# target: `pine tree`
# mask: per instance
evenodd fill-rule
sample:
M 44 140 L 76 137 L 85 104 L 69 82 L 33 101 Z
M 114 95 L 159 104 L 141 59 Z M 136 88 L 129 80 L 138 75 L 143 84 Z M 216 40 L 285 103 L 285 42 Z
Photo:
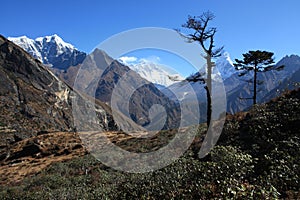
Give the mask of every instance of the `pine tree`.
M 274 53 L 266 51 L 263 51 L 257 50 L 255 51 L 250 51 L 247 53 L 243 54 L 243 60 L 241 60 L 235 59 L 235 61 L 234 66 L 236 70 L 242 70 L 242 71 L 239 75 L 239 76 L 243 76 L 247 74 L 248 72 L 253 71 L 253 95 L 252 97 L 242 98 L 243 99 L 251 99 L 253 100 L 253 104 L 254 106 L 257 102 L 257 86 L 264 83 L 262 81 L 258 80 L 257 76 L 259 72 L 264 72 L 272 70 L 279 70 L 283 69 L 284 66 L 279 66 L 271 65 L 275 62 L 273 57 Z M 252 82 L 251 79 L 250 82 Z

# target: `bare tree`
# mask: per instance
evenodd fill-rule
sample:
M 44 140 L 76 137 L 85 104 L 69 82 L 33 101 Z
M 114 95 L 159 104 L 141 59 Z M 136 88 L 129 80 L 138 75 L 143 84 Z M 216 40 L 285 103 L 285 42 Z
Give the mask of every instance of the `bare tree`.
M 188 35 L 183 33 L 179 30 L 176 31 L 188 41 L 186 42 L 198 42 L 201 46 L 205 53 L 204 57 L 206 60 L 206 76 L 205 76 L 199 72 L 190 77 L 186 80 L 190 82 L 200 82 L 206 85 L 204 87 L 206 91 L 207 101 L 207 127 L 209 127 L 212 115 L 212 72 L 213 64 L 212 59 L 220 56 L 223 49 L 223 47 L 219 48 L 215 48 L 215 44 L 214 38 L 217 31 L 216 27 L 209 27 L 209 22 L 213 20 L 215 17 L 213 13 L 208 11 L 199 16 L 188 16 L 187 22 L 181 26 L 189 31 Z

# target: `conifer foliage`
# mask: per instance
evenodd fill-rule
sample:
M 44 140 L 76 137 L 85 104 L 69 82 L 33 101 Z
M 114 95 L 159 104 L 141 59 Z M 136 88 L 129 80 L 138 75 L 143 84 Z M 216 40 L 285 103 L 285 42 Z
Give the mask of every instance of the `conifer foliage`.
M 239 75 L 239 76 L 243 76 L 247 74 L 248 72 L 253 71 L 253 79 L 252 79 L 247 82 L 252 82 L 253 84 L 253 97 L 243 98 L 241 99 L 251 99 L 253 100 L 253 104 L 254 106 L 257 102 L 257 95 L 258 89 L 257 91 L 257 86 L 263 84 L 263 82 L 259 80 L 258 80 L 257 76 L 259 72 L 264 72 L 272 70 L 279 70 L 283 69 L 284 66 L 277 66 L 273 65 L 274 63 L 274 54 L 275 53 L 266 51 L 257 50 L 255 51 L 250 51 L 244 54 L 243 55 L 243 60 L 235 59 L 234 68 L 235 66 L 236 70 L 240 70 L 242 71 Z

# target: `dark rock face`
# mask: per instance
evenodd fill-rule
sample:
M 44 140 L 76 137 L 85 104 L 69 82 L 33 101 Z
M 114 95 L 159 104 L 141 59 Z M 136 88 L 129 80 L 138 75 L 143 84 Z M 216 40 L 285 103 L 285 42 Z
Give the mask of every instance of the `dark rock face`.
M 36 135 L 40 130 L 55 131 L 61 130 L 68 131 L 72 131 L 71 120 L 70 103 L 64 95 L 68 95 L 70 93 L 70 89 L 57 79 L 40 63 L 35 60 L 23 50 L 5 39 L 1 37 L 0 44 L 0 73 L 1 87 L 0 91 L 1 99 L 1 110 L 0 119 L 2 124 L 12 133 L 20 138 L 25 138 L 31 135 Z
M 112 100 L 114 101 L 113 108 L 137 124 L 144 127 L 149 125 L 152 122 L 150 130 L 158 128 L 160 130 L 161 128 L 166 129 L 179 127 L 180 121 L 180 109 L 179 105 L 165 95 L 155 87 L 155 85 L 142 78 L 139 74 L 117 61 L 115 61 L 104 52 L 96 48 L 93 53 L 88 56 L 80 67 L 80 73 L 77 74 L 77 80 L 74 86 L 77 90 L 81 91 L 93 97 L 112 106 Z M 164 116 L 160 109 L 153 109 L 155 105 L 160 105 L 157 107 L 164 107 Z M 162 121 L 166 122 L 162 125 L 158 125 Z M 149 114 L 150 109 L 153 112 Z M 165 120 L 162 118 L 167 116 Z M 116 95 L 112 97 L 113 93 Z
M 159 127 L 156 123 L 163 119 L 160 110 L 153 110 L 155 114 L 151 118 L 149 112 L 153 105 L 159 105 L 165 108 L 166 120 L 163 129 L 175 128 L 179 126 L 180 122 L 180 109 L 179 105 L 169 98 L 156 88 L 154 84 L 147 81 L 135 72 L 117 61 L 113 61 L 104 71 L 97 85 L 97 88 L 94 96 L 101 101 L 111 104 L 112 98 L 116 106 L 121 113 L 126 113 L 125 109 L 128 108 L 130 117 L 136 123 L 144 127 L 152 123 L 152 128 Z M 112 97 L 113 92 L 117 86 L 117 90 L 116 95 Z M 122 80 L 121 84 L 117 83 Z M 141 86 L 136 88 L 135 86 Z M 131 94 L 131 96 L 126 96 Z
M 49 56 L 48 63 L 44 63 L 47 64 L 52 64 L 52 67 L 55 69 L 65 70 L 69 68 L 71 66 L 75 66 L 82 63 L 86 56 L 86 54 L 77 50 L 73 50 L 73 52 L 65 52 L 62 54 L 56 57 L 54 56 Z
M 144 127 L 150 124 L 151 118 L 153 127 L 163 128 L 157 125 L 162 119 L 161 112 L 160 114 L 149 117 L 149 111 L 152 107 L 152 106 L 157 104 L 163 106 L 166 112 L 167 118 L 163 127 L 164 129 L 175 128 L 180 124 L 180 110 L 179 105 L 166 96 L 151 83 L 142 78 L 141 76 L 126 66 L 108 56 L 103 50 L 95 49 L 93 53 L 87 56 L 81 65 L 74 67 L 70 67 L 65 73 L 59 74 L 68 84 L 73 86 L 77 90 L 96 98 L 101 101 L 111 105 L 112 95 L 118 84 L 118 93 L 115 99 L 116 106 L 114 107 L 115 111 L 121 114 L 123 119 L 126 118 L 130 119 L 130 124 L 135 123 Z M 120 79 L 124 81 L 121 85 L 119 83 Z M 129 114 L 125 111 L 129 107 Z M 125 76 L 127 80 L 123 80 Z M 136 130 L 136 126 L 132 125 Z M 129 105 L 126 104 L 130 101 Z
M 84 98 L 70 88 L 56 77 L 43 64 L 32 57 L 21 48 L 1 36 L 0 37 L 0 138 L 1 146 L 42 133 L 61 131 L 75 131 L 72 112 L 72 99 L 77 97 L 80 101 L 85 102 Z M 97 105 L 100 111 L 98 118 L 100 124 L 106 129 L 116 129 L 109 113 L 110 112 L 108 107 L 103 108 L 101 105 Z

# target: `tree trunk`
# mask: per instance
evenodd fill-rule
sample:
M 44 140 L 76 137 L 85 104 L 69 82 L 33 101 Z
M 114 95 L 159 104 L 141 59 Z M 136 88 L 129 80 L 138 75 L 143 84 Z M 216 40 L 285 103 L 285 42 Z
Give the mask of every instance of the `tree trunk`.
M 256 103 L 257 93 L 257 64 L 255 64 L 254 69 L 254 84 L 253 88 L 254 86 L 254 90 L 253 93 L 254 91 L 253 98 L 253 104 L 254 106 L 257 102 Z
M 209 55 L 208 54 L 206 58 L 207 64 L 207 73 L 206 88 L 207 102 L 207 127 L 209 127 L 211 121 L 212 115 L 212 78 L 211 80 L 212 72 L 212 67 L 211 56 Z

